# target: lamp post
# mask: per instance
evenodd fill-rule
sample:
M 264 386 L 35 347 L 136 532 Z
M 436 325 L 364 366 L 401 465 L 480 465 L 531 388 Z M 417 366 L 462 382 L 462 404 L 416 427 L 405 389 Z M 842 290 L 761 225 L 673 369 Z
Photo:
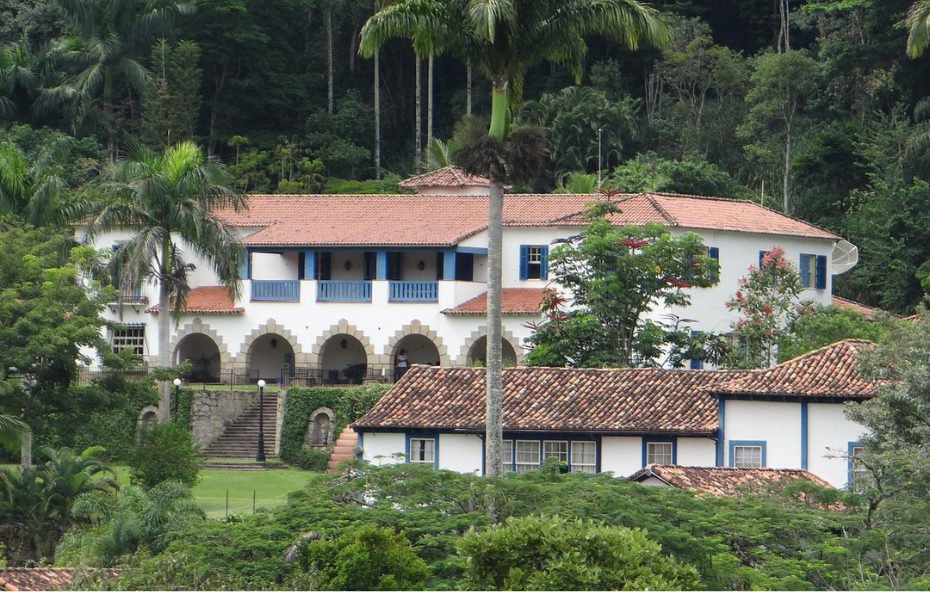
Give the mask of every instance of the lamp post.
M 263 415 L 263 393 L 266 382 L 260 379 L 257 384 L 259 388 L 259 417 L 258 438 L 256 460 L 258 462 L 265 462 L 266 459 L 264 449 Z
M 174 398 L 173 413 L 172 418 L 176 422 L 179 409 L 179 393 L 182 382 L 180 378 L 175 378 L 173 382 L 175 389 Z

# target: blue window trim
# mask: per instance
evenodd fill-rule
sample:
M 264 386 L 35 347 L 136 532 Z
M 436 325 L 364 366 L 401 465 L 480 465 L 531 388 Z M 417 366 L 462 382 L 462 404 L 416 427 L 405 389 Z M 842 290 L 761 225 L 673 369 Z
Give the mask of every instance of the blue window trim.
M 721 396 L 718 400 L 718 429 L 716 447 L 716 466 L 721 467 L 725 465 L 725 401 Z
M 483 247 L 474 247 L 458 246 L 454 251 L 458 253 L 478 255 L 488 255 L 488 249 Z
M 801 403 L 800 413 L 801 455 L 801 469 L 806 470 L 808 469 L 808 440 L 809 436 L 808 431 L 809 420 L 808 413 L 808 404 L 806 401 Z
M 677 437 L 661 436 L 644 436 L 641 438 L 642 452 L 642 467 L 647 466 L 647 449 L 649 443 L 672 443 L 672 464 L 677 466 L 677 450 L 678 446 Z
M 827 257 L 824 255 L 817 255 L 816 260 L 815 283 L 815 289 L 826 289 L 827 285 Z
M 853 449 L 857 447 L 862 447 L 861 442 L 857 441 L 850 441 L 847 445 L 847 487 L 852 482 L 853 472 Z
M 568 442 L 567 470 L 571 473 L 572 444 L 576 442 L 593 442 L 595 446 L 595 474 L 601 473 L 601 437 L 592 438 L 588 436 L 584 437 L 580 434 L 536 434 L 504 433 L 502 440 L 510 442 L 511 458 L 510 471 L 516 471 L 515 445 L 516 441 L 538 442 L 540 453 L 540 467 L 544 461 L 544 441 Z M 482 437 L 482 474 L 486 474 L 485 456 L 486 452 L 486 442 Z M 673 445 L 673 454 L 676 449 Z
M 708 256 L 713 259 L 717 262 L 718 266 L 717 270 L 711 272 L 709 279 L 714 282 L 719 281 L 721 268 L 720 267 L 720 251 L 718 247 L 708 247 Z
M 405 432 L 405 462 L 410 464 L 410 439 L 434 439 L 434 462 L 433 464 L 435 469 L 439 469 L 439 431 L 419 431 L 417 432 Z M 413 463 L 416 464 L 425 464 L 423 463 Z
M 689 363 L 690 369 L 695 370 L 699 370 L 704 368 L 704 361 L 700 359 L 691 359 Z M 703 331 L 696 330 L 692 330 L 691 333 L 692 336 L 702 334 Z
M 519 258 L 519 280 L 526 280 L 533 279 L 548 280 L 548 245 L 520 245 Z M 539 278 L 529 278 L 529 267 L 528 256 L 530 248 L 540 248 L 540 273 Z
M 765 250 L 760 250 L 759 253 L 759 259 L 758 264 L 759 262 L 759 268 L 763 267 L 762 266 L 762 261 L 764 256 L 770 252 L 771 251 Z
M 801 253 L 799 259 L 799 274 L 801 282 L 801 286 L 804 288 L 811 288 L 810 281 L 810 259 L 813 255 L 806 253 Z
M 759 440 L 734 440 L 729 442 L 729 460 L 728 467 L 734 467 L 734 450 L 736 446 L 756 446 L 761 447 L 761 458 L 762 468 L 767 468 L 767 442 Z

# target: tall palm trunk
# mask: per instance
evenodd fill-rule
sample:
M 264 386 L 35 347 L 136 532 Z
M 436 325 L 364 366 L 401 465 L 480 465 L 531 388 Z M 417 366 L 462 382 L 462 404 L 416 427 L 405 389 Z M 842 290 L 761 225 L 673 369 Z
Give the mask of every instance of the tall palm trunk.
M 109 155 L 110 164 L 114 164 L 116 159 L 116 152 L 115 131 L 112 120 L 114 95 L 113 79 L 111 67 L 108 65 L 104 67 L 104 84 L 102 109 L 105 123 L 107 127 L 107 148 Z
M 416 159 L 418 163 L 422 161 L 421 126 L 422 117 L 421 113 L 422 109 L 421 73 L 421 61 L 418 55 L 415 58 L 415 91 L 416 95 L 415 106 L 415 115 L 416 119 L 415 130 L 416 136 L 415 145 Z
M 333 0 L 326 1 L 326 45 L 327 67 L 327 99 L 328 111 L 331 115 L 334 111 L 334 91 L 333 74 L 334 70 L 333 61 L 333 41 L 332 18 L 332 4 Z
M 470 64 L 467 67 L 466 94 L 466 114 L 471 116 L 472 112 L 472 68 Z
M 380 123 L 380 66 L 379 51 L 374 52 L 374 102 L 373 100 L 375 133 L 374 160 L 375 174 L 376 179 L 380 179 L 381 140 Z
M 170 349 L 170 319 L 171 315 L 170 304 L 169 282 L 167 280 L 170 270 L 169 266 L 170 258 L 170 238 L 162 245 L 161 262 L 159 273 L 159 303 L 158 326 L 158 366 L 164 368 L 172 365 L 172 357 Z M 168 381 L 159 381 L 158 386 L 159 397 L 158 412 L 160 421 L 164 422 L 170 420 L 170 385 Z
M 428 58 L 427 94 L 427 132 L 426 145 L 427 147 L 431 146 L 433 137 L 433 92 L 434 70 L 434 56 L 430 55 Z

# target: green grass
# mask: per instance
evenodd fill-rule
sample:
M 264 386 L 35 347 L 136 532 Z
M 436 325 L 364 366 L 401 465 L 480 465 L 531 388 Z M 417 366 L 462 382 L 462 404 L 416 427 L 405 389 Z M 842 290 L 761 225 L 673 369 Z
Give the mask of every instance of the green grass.
M 323 478 L 320 474 L 292 468 L 261 471 L 247 471 L 204 469 L 200 471 L 201 480 L 193 489 L 194 500 L 202 506 L 210 519 L 222 519 L 226 516 L 227 492 L 229 496 L 229 514 L 252 514 L 253 490 L 255 494 L 255 507 L 269 509 L 286 503 L 288 493 L 303 488 L 310 480 Z M 118 465 L 114 467 L 120 483 L 129 483 L 129 470 L 127 466 Z M 6 467 L 14 467 L 18 465 L 0 465 Z

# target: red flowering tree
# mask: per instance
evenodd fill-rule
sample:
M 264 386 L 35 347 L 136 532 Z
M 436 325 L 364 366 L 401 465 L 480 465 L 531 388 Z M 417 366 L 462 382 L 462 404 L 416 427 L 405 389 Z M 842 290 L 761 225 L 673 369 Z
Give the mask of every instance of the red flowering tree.
M 752 368 L 771 366 L 777 359 L 776 345 L 798 312 L 798 298 L 802 290 L 801 280 L 795 267 L 785 259 L 785 253 L 781 247 L 776 246 L 763 256 L 760 267 L 750 266 L 748 275 L 739 280 L 739 289 L 726 304 L 728 309 L 738 312 L 741 317 L 734 325 L 734 334 L 737 346 L 731 350 L 726 363 L 731 367 Z

